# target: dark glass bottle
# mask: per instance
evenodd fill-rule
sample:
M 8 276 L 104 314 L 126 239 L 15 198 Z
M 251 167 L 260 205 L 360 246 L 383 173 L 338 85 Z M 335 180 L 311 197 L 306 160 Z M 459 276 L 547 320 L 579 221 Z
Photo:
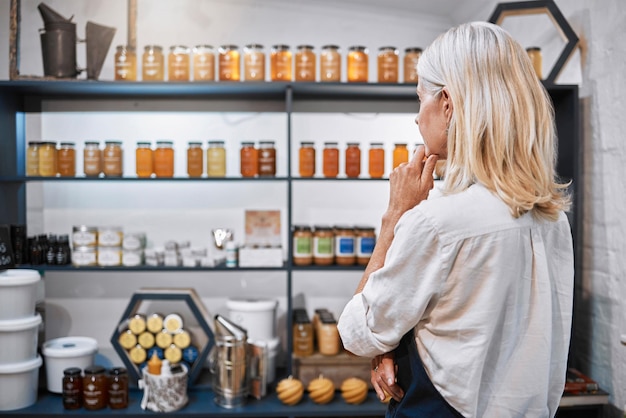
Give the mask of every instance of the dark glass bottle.
M 40 249 L 41 249 L 39 259 L 39 264 L 45 264 L 46 262 L 46 256 L 48 249 L 48 239 L 47 235 L 43 234 L 42 234 L 38 236 L 38 237 Z
M 50 265 L 57 265 L 57 237 L 54 235 L 50 235 L 48 238 L 48 246 L 45 255 L 45 264 Z
M 108 404 L 111 409 L 122 409 L 128 407 L 128 379 L 127 370 L 122 367 L 113 367 L 108 374 Z
M 32 243 L 30 247 L 30 252 L 29 256 L 31 265 L 40 265 L 41 263 L 41 255 L 42 251 L 41 244 L 39 238 L 40 237 L 34 237 Z
M 57 247 L 56 252 L 56 265 L 65 265 L 70 264 L 71 260 L 71 251 L 69 245 L 69 235 L 60 235 L 58 239 Z

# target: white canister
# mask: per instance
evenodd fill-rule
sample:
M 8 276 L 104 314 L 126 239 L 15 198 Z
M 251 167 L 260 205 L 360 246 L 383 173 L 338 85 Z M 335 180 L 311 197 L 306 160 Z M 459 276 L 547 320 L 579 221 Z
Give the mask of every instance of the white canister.
M 42 348 L 42 354 L 44 355 L 47 378 L 47 386 L 49 391 L 55 393 L 62 393 L 63 370 L 70 367 L 77 367 L 83 369 L 93 365 L 95 357 L 98 348 L 96 339 L 86 337 L 64 337 L 46 341 Z
M 11 269 L 0 273 L 0 321 L 20 318 L 31 317 L 35 314 L 35 310 L 37 295 L 37 287 L 40 280 L 40 275 L 36 270 L 16 269 Z
M 14 410 L 28 407 L 36 402 L 39 379 L 39 367 L 43 364 L 40 355 L 35 358 L 25 362 L 4 365 L 0 365 L 0 411 Z
M 42 317 L 38 314 L 30 317 L 18 319 L 0 321 L 0 365 L 3 365 L 33 360 L 37 357 L 38 329 L 42 321 Z
M 260 340 L 267 341 L 275 338 L 275 321 L 277 301 L 269 299 L 229 299 L 226 304 L 229 311 L 228 319 L 247 330 L 248 337 L 252 340 Z

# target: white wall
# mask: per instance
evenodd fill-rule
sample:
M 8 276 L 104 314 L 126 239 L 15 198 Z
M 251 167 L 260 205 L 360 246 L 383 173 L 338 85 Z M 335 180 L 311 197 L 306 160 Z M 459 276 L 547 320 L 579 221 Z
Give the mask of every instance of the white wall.
M 626 14 L 621 0 L 556 0 L 557 4 L 581 39 L 582 52 L 576 51 L 559 80 L 564 83 L 580 83 L 582 106 L 584 179 L 583 236 L 584 244 L 582 282 L 577 290 L 576 329 L 573 341 L 573 364 L 599 381 L 611 395 L 611 403 L 621 409 L 626 402 L 626 348 L 619 344 L 619 335 L 626 333 L 626 281 L 620 280 L 625 272 L 624 214 L 626 190 L 621 175 L 626 147 L 621 135 L 626 129 L 623 116 L 625 88 L 623 78 L 626 68 L 624 51 Z M 326 43 L 337 43 L 344 48 L 355 43 L 365 44 L 373 51 L 383 44 L 394 44 L 401 48 L 412 45 L 425 46 L 441 31 L 453 24 L 468 20 L 482 20 L 490 15 L 497 2 L 472 10 L 465 6 L 450 12 L 451 18 L 438 18 L 394 11 L 385 1 L 378 13 L 369 8 L 365 11 L 338 6 L 332 11 L 314 4 L 291 7 L 282 2 L 226 1 L 208 1 L 202 2 L 139 1 L 138 44 L 155 43 L 167 46 L 176 43 L 194 44 L 207 42 L 211 44 L 260 42 L 268 46 L 274 43 L 312 43 L 317 47 Z M 51 0 L 46 3 L 60 12 L 75 15 L 80 28 L 88 18 L 98 23 L 119 27 L 113 45 L 125 43 L 125 1 L 117 0 L 118 6 L 112 6 L 113 2 L 76 2 Z M 42 74 L 40 51 L 36 29 L 42 26 L 34 1 L 23 1 L 22 58 L 21 74 Z M 81 298 L 98 298 L 107 277 L 85 277 L 86 286 L 74 278 L 55 278 L 47 296 L 64 304 L 79 306 Z M 553 59 L 559 43 L 553 41 L 553 32 L 540 22 L 523 23 L 507 20 L 505 24 L 525 45 L 547 43 L 544 54 L 547 64 Z M 296 281 L 294 292 L 302 291 L 321 304 L 330 301 L 314 278 Z M 201 292 L 212 306 L 220 306 L 221 301 L 211 295 L 224 280 L 188 277 L 189 284 L 202 286 Z M 0 79 L 8 78 L 8 41 L 0 44 Z M 106 309 L 120 310 L 127 294 L 118 292 Z M 102 79 L 112 79 L 112 51 L 102 72 Z M 7 20 L 9 0 L 0 0 L 0 17 Z M 133 277 L 133 285 L 152 284 L 152 278 Z M 227 277 L 236 289 L 242 288 L 242 279 L 236 275 Z M 0 26 L 0 39 L 8 39 L 8 24 Z M 101 339 L 107 336 L 112 323 L 102 323 Z M 81 332 L 87 328 L 72 324 L 71 332 Z M 172 282 L 171 278 L 159 278 L 155 282 Z M 276 294 L 283 294 L 279 284 L 275 286 Z M 605 416 L 619 416 L 614 409 Z M 346 281 L 355 282 L 359 277 L 350 277 Z M 79 53 L 79 63 L 84 63 L 83 55 Z M 336 299 L 329 304 L 341 306 Z M 112 278 L 116 284 L 123 280 Z

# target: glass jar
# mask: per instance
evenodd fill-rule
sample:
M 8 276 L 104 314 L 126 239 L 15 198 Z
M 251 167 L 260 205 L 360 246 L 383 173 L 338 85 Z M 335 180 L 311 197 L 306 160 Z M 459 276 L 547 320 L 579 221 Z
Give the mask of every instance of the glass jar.
M 105 141 L 105 146 L 102 153 L 103 172 L 106 177 L 121 177 L 123 174 L 123 158 L 122 141 Z
M 276 151 L 274 141 L 259 141 L 258 164 L 258 176 L 276 176 Z
M 70 367 L 63 370 L 62 391 L 62 400 L 64 409 L 73 410 L 81 408 L 83 403 L 82 399 L 83 395 L 82 376 L 82 370 L 77 367 Z
M 393 162 L 392 167 L 394 169 L 403 163 L 408 163 L 409 159 L 409 152 L 407 148 L 407 143 L 396 143 L 394 147 L 393 154 Z
M 135 153 L 136 159 L 136 173 L 138 177 L 143 178 L 147 178 L 151 177 L 154 171 L 153 151 L 150 142 L 137 142 L 137 145 Z
M 83 153 L 83 171 L 86 177 L 96 177 L 100 175 L 102 171 L 102 152 L 99 147 L 99 142 L 95 141 L 86 141 L 84 146 Z
M 86 410 L 97 410 L 105 408 L 107 404 L 108 385 L 104 367 L 100 366 L 92 366 L 84 369 L 83 386 L 83 405 Z
M 362 265 L 367 265 L 372 255 L 376 241 L 375 228 L 367 226 L 355 226 L 355 232 L 356 240 L 355 238 L 356 258 L 357 264 Z
M 405 53 L 403 62 L 404 66 L 404 83 L 418 83 L 417 65 L 423 49 L 416 47 L 410 47 L 405 49 Z
M 121 367 L 113 367 L 108 374 L 108 404 L 111 409 L 122 409 L 128 407 L 129 390 L 127 369 Z
M 61 142 L 59 148 L 57 152 L 57 164 L 58 174 L 63 177 L 74 177 L 76 173 L 76 165 L 75 144 L 72 142 Z
M 271 81 L 292 81 L 292 54 L 288 45 L 273 45 L 271 51 L 270 67 L 271 69 Z
M 347 143 L 347 147 L 345 153 L 345 173 L 348 178 L 355 178 L 359 177 L 361 168 L 361 152 L 358 143 Z
M 341 56 L 339 52 L 339 47 L 336 45 L 326 45 L 322 47 L 320 55 L 320 81 L 325 82 L 339 82 L 341 79 Z
M 310 45 L 298 45 L 295 57 L 295 81 L 316 81 L 316 59 L 315 54 L 313 51 L 314 47 Z
M 244 81 L 265 81 L 265 54 L 263 51 L 263 45 L 257 44 L 249 44 L 244 47 Z
M 323 173 L 324 177 L 331 178 L 335 178 L 338 176 L 339 168 L 339 151 L 337 142 L 325 142 L 323 152 Z
M 338 355 L 341 346 L 339 333 L 336 320 L 330 315 L 322 315 L 320 318 L 320 324 L 318 328 L 318 347 L 320 354 L 330 356 Z
M 168 57 L 168 81 L 190 81 L 190 51 L 188 47 L 180 45 L 170 46 L 170 51 Z
M 114 71 L 114 77 L 115 81 L 136 81 L 137 69 L 137 59 L 135 49 L 127 46 L 120 45 L 116 47 L 116 52 L 114 58 L 115 62 Z
M 294 355 L 301 357 L 311 356 L 314 352 L 314 345 L 313 326 L 308 317 L 304 314 L 296 314 L 294 318 L 293 333 L 293 345 Z
M 215 81 L 215 56 L 213 47 L 210 45 L 196 45 L 193 50 L 193 81 Z
M 169 178 L 174 176 L 174 156 L 173 141 L 165 141 L 161 140 L 156 142 L 156 147 L 154 151 L 154 172 L 157 177 L 165 177 Z
M 219 49 L 219 81 L 240 81 L 240 54 L 236 45 L 222 45 Z
M 368 82 L 368 63 L 369 57 L 367 48 L 363 46 L 353 46 L 349 48 L 347 60 L 347 78 L 348 82 Z
M 292 256 L 293 264 L 298 266 L 309 265 L 313 262 L 313 254 L 312 250 L 313 242 L 313 235 L 311 227 L 302 225 L 294 225 Z
M 335 262 L 339 265 L 352 265 L 356 263 L 355 240 L 355 235 L 353 227 L 341 226 L 336 226 L 334 229 L 334 238 Z
M 57 175 L 57 148 L 55 142 L 42 142 L 38 150 L 39 170 L 39 175 L 45 177 L 53 177 Z
M 315 226 L 313 236 L 313 263 L 316 265 L 331 265 L 334 261 L 334 236 L 332 228 L 324 226 Z
M 144 47 L 144 52 L 142 56 L 142 81 L 164 81 L 164 56 L 161 46 L 153 45 L 148 45 Z
M 187 173 L 189 177 L 201 177 L 203 173 L 204 169 L 204 154 L 201 142 L 189 142 L 187 150 Z
M 399 65 L 399 53 L 396 47 L 389 46 L 379 48 L 377 60 L 378 68 L 378 83 L 398 83 Z
M 300 177 L 313 177 L 315 173 L 315 169 L 316 163 L 315 159 L 316 155 L 314 146 L 314 142 L 301 142 L 301 146 L 299 150 L 299 173 Z
M 381 178 L 384 174 L 384 167 L 385 153 L 383 143 L 371 143 L 369 151 L 369 174 L 371 178 Z
M 542 57 L 541 48 L 537 47 L 530 47 L 526 49 L 526 50 L 531 61 L 536 74 L 539 79 L 542 79 Z
M 26 176 L 39 176 L 39 148 L 41 143 L 37 141 L 30 141 L 28 145 L 26 153 Z
M 224 146 L 225 142 L 221 140 L 214 140 L 208 141 L 207 158 L 207 175 L 210 177 L 226 177 L 226 151 Z
M 240 172 L 243 177 L 253 177 L 257 175 L 258 167 L 258 153 L 254 145 L 254 142 L 242 142 L 240 152 Z

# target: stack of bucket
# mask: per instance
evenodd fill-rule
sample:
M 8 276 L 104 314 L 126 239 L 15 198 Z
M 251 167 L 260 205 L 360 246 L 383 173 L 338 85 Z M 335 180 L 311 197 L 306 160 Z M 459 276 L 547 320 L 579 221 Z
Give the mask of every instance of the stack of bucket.
M 14 410 L 28 407 L 36 402 L 39 379 L 39 369 L 42 364 L 42 360 L 37 351 L 39 328 L 42 322 L 41 316 L 35 313 L 35 308 L 37 296 L 37 287 L 40 281 L 40 274 L 35 270 L 26 270 L 17 269 L 13 270 L 0 271 L 0 411 Z

